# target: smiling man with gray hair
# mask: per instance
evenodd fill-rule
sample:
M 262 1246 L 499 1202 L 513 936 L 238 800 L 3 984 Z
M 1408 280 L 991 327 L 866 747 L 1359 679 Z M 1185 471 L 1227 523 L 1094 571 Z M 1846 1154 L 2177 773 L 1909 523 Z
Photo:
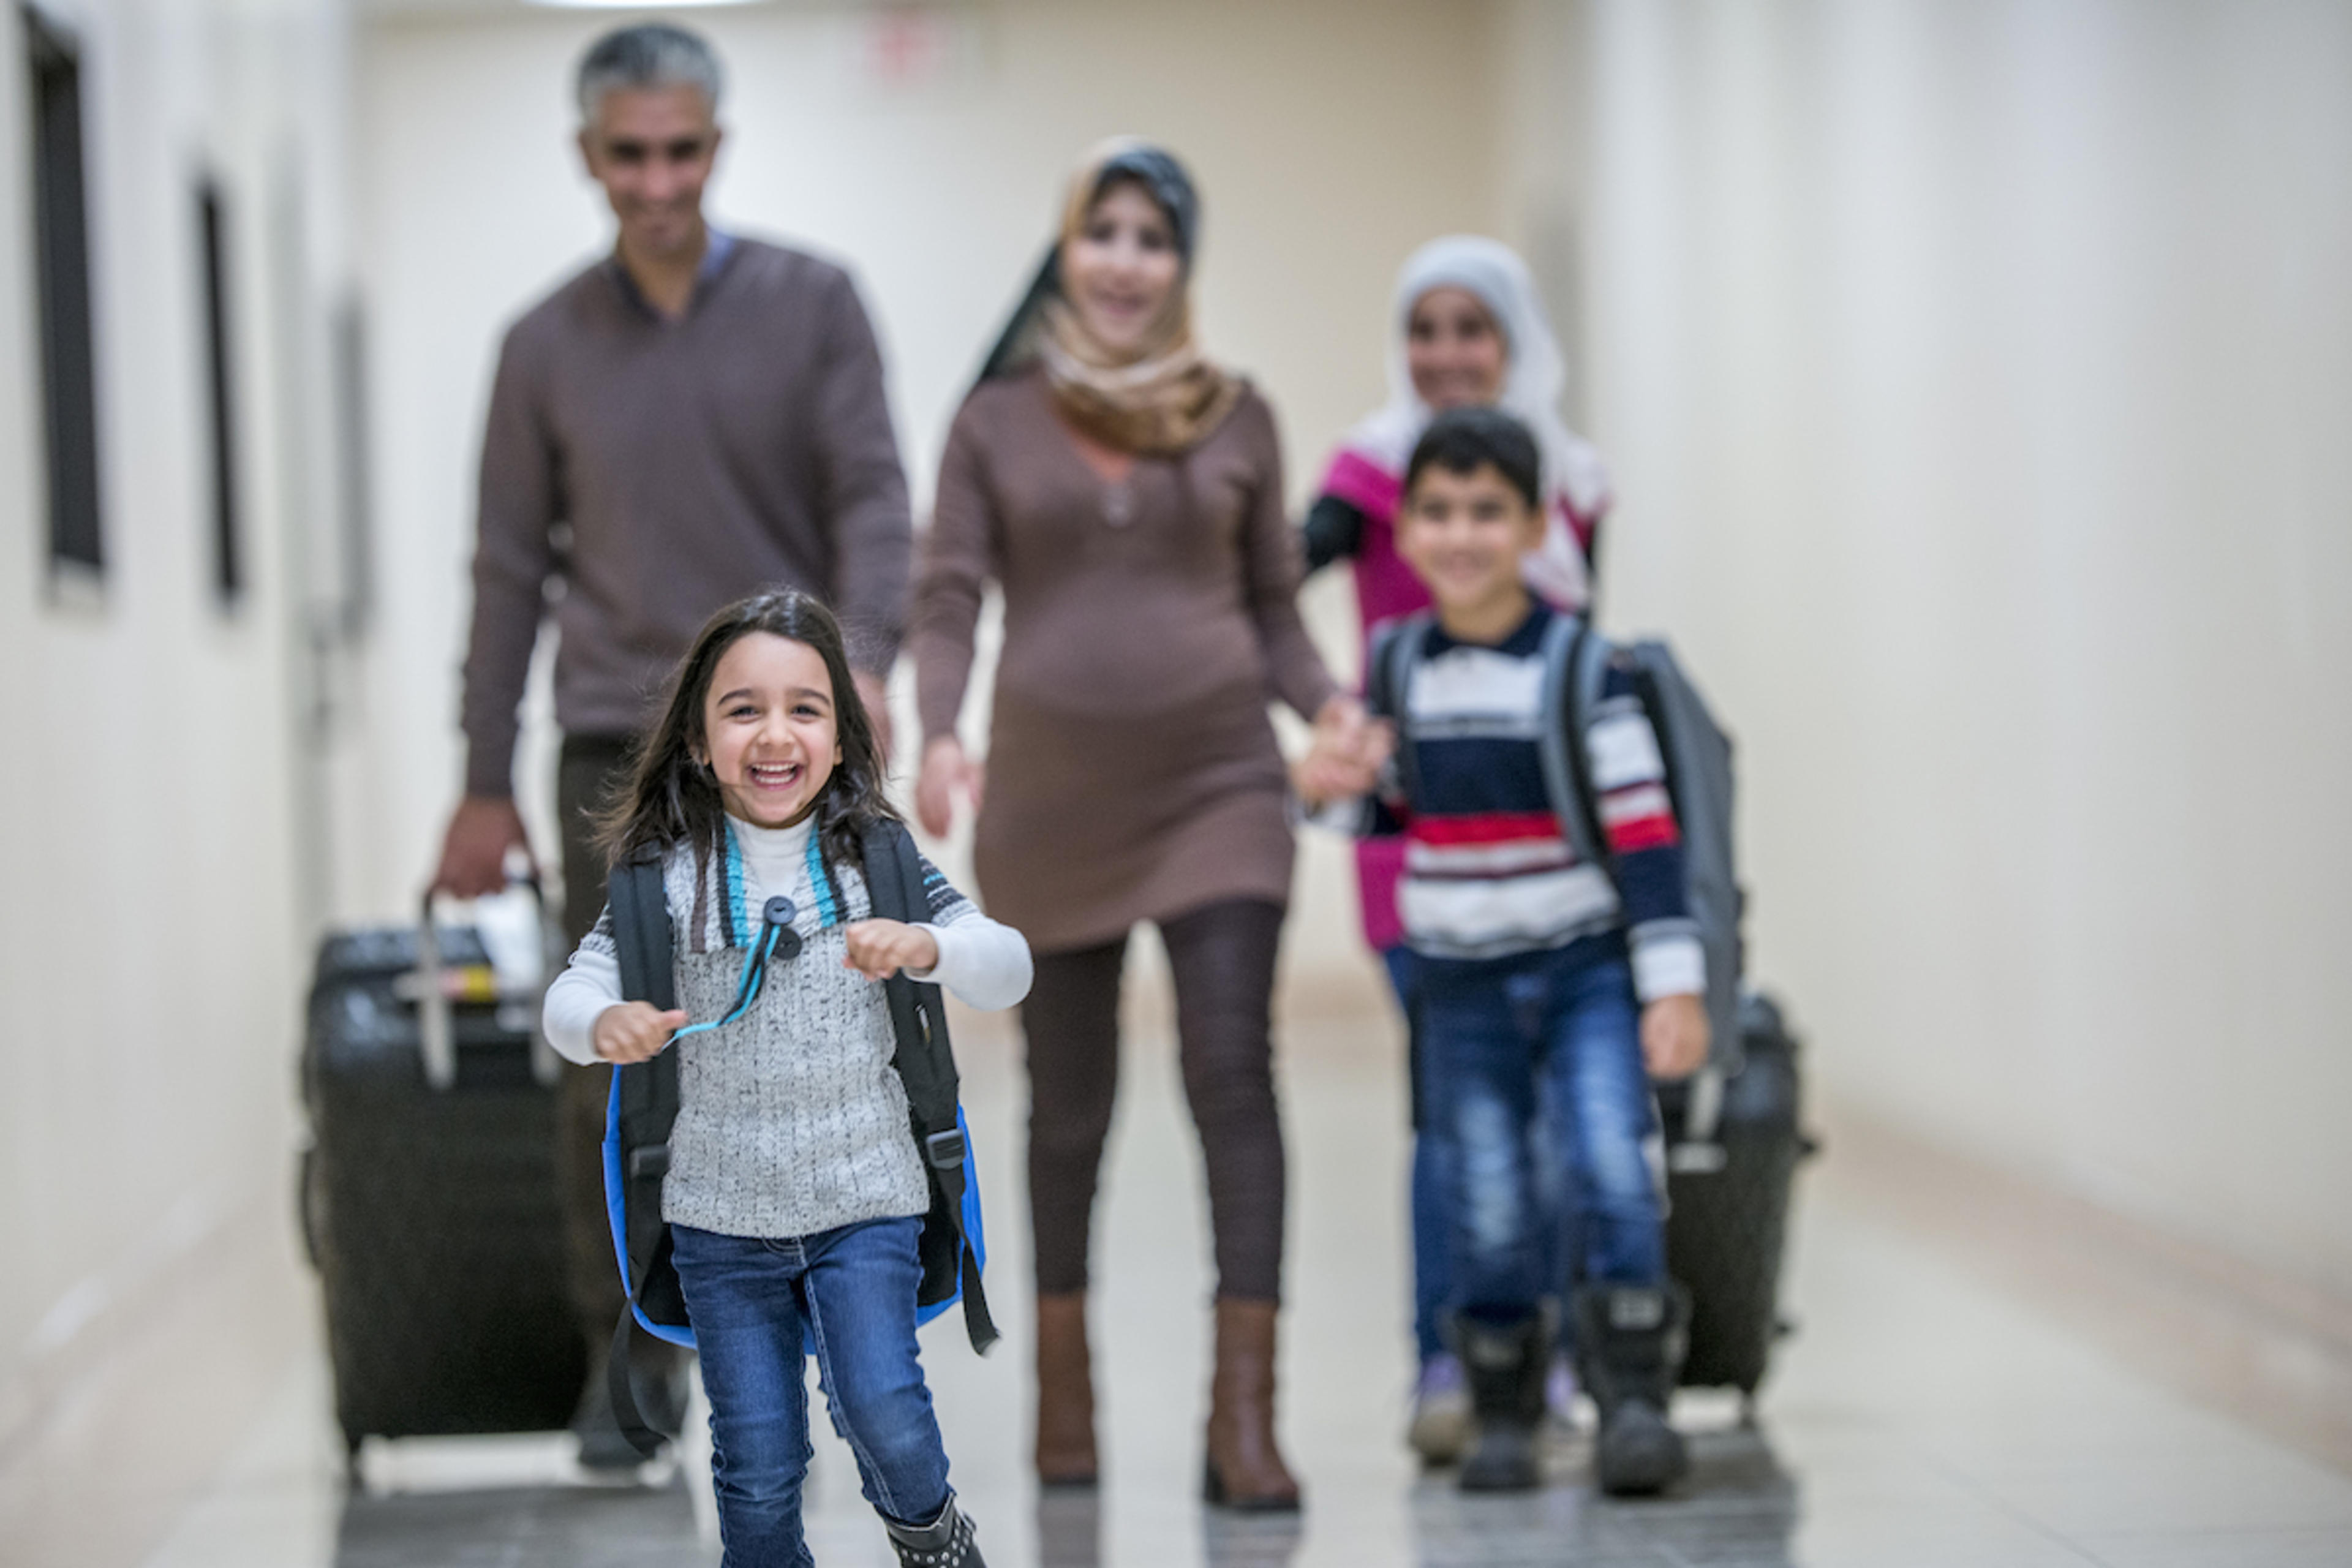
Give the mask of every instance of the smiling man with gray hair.
M 674 25 L 643 24 L 609 32 L 588 49 L 578 70 L 581 155 L 618 222 L 614 250 L 564 283 L 511 326 L 500 353 L 482 449 L 473 619 L 464 683 L 466 791 L 448 828 L 434 887 L 465 898 L 501 888 L 509 853 L 529 850 L 512 781 L 520 700 L 542 617 L 551 613 L 560 632 L 555 686 L 566 933 L 574 945 L 602 910 L 605 868 L 592 844 L 592 822 L 624 773 L 629 744 L 651 712 L 664 678 L 712 611 L 761 587 L 795 586 L 825 598 L 850 637 L 859 688 L 887 740 L 884 682 L 900 637 L 912 547 L 908 504 L 874 333 L 848 273 L 807 254 L 713 229 L 701 205 L 720 143 L 721 66 L 704 39 Z M 565 1074 L 560 1154 L 581 1326 L 600 1354 L 622 1307 L 603 1204 L 600 1146 L 608 1068 Z M 583 1406 L 583 1459 L 625 1465 L 636 1459 L 596 1404 L 598 1374 Z

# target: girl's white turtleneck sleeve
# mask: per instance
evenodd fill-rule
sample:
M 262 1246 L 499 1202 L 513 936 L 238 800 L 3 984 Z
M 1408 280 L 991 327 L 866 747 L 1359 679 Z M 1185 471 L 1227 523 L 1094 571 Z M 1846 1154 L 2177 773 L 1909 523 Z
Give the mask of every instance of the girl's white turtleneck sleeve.
M 542 1028 L 551 1046 L 563 1058 L 580 1065 L 594 1065 L 600 1059 L 592 1040 L 595 1020 L 607 1008 L 624 1000 L 616 954 L 601 929 L 585 940 L 548 989 L 542 1006 Z
M 908 972 L 915 978 L 940 985 L 969 1005 L 986 1012 L 1010 1007 L 1026 997 L 1034 974 L 1032 954 L 1025 938 L 1018 931 L 991 919 L 967 901 L 943 923 L 919 923 L 918 928 L 931 934 L 940 952 L 939 963 L 927 972 Z

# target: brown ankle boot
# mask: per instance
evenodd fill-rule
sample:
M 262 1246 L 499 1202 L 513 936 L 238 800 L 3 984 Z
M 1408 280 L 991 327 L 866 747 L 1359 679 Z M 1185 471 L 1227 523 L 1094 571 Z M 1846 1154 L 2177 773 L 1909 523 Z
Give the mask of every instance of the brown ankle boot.
M 1275 1432 L 1276 1302 L 1222 1298 L 1215 1304 L 1215 1358 L 1207 1434 L 1203 1496 L 1208 1502 L 1246 1511 L 1288 1511 L 1299 1508 L 1300 1490 L 1277 1449 Z
M 1086 1294 L 1041 1294 L 1036 1300 L 1037 1421 L 1034 1460 L 1039 1479 L 1046 1486 L 1093 1486 L 1098 1478 L 1094 1427 L 1094 1405 L 1086 1320 Z

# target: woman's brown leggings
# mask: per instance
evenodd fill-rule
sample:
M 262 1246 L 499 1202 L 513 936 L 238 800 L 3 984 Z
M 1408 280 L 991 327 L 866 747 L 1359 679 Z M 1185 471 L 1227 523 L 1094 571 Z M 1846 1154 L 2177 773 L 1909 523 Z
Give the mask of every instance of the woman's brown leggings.
M 1257 900 L 1215 903 L 1160 923 L 1175 984 L 1181 1078 L 1204 1152 L 1220 1296 L 1278 1300 L 1285 1211 L 1285 1158 L 1272 1071 L 1269 1007 L 1284 907 Z M 1037 955 L 1034 984 L 1023 1009 L 1031 1089 L 1028 1169 L 1037 1290 L 1051 1295 L 1087 1289 L 1090 1218 L 1118 1083 L 1119 994 L 1126 939 L 1098 947 Z

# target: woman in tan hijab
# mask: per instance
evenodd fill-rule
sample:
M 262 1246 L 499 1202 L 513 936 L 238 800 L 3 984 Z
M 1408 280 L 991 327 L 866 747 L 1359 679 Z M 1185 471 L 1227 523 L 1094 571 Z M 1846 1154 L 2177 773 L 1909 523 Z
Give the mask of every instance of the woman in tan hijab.
M 1203 1491 L 1210 1500 L 1244 1508 L 1295 1509 L 1299 1493 L 1274 1437 L 1275 1331 L 1283 1245 L 1284 1157 L 1272 1070 L 1269 1002 L 1293 860 L 1284 772 L 1266 708 L 1276 698 L 1326 726 L 1361 724 L 1310 645 L 1293 604 L 1297 574 L 1272 413 L 1253 389 L 1204 355 L 1192 334 L 1188 288 L 1199 216 L 1189 177 L 1165 151 L 1124 141 L 1097 149 L 1074 178 L 1058 241 L 951 426 L 917 594 L 913 637 L 924 738 L 918 811 L 929 832 L 946 831 L 960 795 L 976 804 L 976 876 L 992 916 L 1025 932 L 1038 959 L 1024 1014 L 1032 1096 L 1028 1168 L 1038 1296 L 1036 1467 L 1047 1484 L 1093 1484 L 1097 1471 L 1086 1307 L 1090 1217 L 1116 1086 L 1119 979 L 1130 928 L 1156 922 L 1171 958 L 1183 1081 L 1205 1155 L 1218 1282 Z M 982 591 L 991 578 L 1003 586 L 1005 616 L 985 781 L 957 736 Z

